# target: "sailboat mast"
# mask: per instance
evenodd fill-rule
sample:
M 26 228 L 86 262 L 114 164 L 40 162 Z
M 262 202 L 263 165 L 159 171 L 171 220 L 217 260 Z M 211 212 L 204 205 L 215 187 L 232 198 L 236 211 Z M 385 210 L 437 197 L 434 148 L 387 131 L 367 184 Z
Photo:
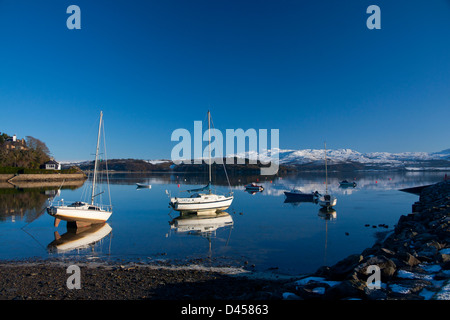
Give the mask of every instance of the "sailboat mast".
M 94 169 L 93 179 L 92 190 L 91 202 L 92 206 L 94 204 L 95 190 L 96 180 L 98 165 L 99 146 L 100 142 L 101 127 L 103 114 L 101 110 L 100 115 L 100 119 L 98 132 L 98 136 L 97 143 L 95 160 Z
M 210 117 L 210 112 L 208 109 L 208 138 L 209 160 L 209 186 L 211 183 L 211 149 L 211 134 L 210 121 L 211 115 Z
M 326 194 L 328 194 L 327 187 L 328 186 L 327 181 L 327 153 L 326 146 L 326 142 L 324 143 L 325 147 L 325 162 L 326 178 Z

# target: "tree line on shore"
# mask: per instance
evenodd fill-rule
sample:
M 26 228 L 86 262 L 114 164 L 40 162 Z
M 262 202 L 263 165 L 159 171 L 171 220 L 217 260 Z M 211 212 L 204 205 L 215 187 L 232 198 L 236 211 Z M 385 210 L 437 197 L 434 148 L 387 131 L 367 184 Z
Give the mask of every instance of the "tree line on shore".
M 40 169 L 45 163 L 51 159 L 51 153 L 45 142 L 31 136 L 26 136 L 25 139 L 17 139 L 12 137 L 5 133 L 0 133 L 0 167 L 8 167 L 32 169 Z

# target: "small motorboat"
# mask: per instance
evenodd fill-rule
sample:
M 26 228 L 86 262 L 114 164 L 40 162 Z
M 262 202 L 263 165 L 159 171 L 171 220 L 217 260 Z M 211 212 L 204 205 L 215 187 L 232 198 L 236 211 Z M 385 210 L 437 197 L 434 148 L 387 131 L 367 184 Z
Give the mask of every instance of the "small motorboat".
M 149 188 L 150 190 L 151 186 L 152 185 L 146 184 L 136 183 L 138 189 L 139 188 Z
M 245 186 L 246 191 L 262 191 L 265 189 L 262 186 L 258 185 L 255 183 L 250 183 Z
M 356 187 L 357 183 L 356 185 L 356 182 L 350 182 L 346 180 L 342 180 L 344 181 L 339 182 L 340 186 L 343 187 Z
M 290 191 L 285 191 L 284 193 L 288 199 L 293 199 L 300 201 L 308 201 L 312 202 L 317 199 L 320 195 L 317 191 L 309 193 L 305 193 L 300 190 L 296 189 L 294 189 Z

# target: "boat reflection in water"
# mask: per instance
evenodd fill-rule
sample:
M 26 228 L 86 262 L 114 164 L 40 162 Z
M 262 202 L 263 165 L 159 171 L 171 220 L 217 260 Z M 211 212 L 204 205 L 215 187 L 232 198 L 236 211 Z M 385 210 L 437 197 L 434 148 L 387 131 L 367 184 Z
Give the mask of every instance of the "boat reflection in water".
M 299 206 L 302 203 L 312 203 L 317 204 L 318 202 L 318 197 L 314 196 L 314 195 L 312 192 L 310 197 L 298 197 L 286 196 L 284 203 L 288 203 L 295 207 Z
M 176 233 L 205 237 L 209 244 L 209 251 L 211 254 L 211 239 L 216 237 L 216 231 L 221 228 L 230 228 L 230 232 L 226 244 L 227 247 L 231 231 L 234 223 L 232 217 L 226 212 L 222 212 L 210 215 L 198 215 L 194 213 L 182 214 L 170 221 L 170 229 Z
M 337 217 L 337 213 L 335 209 L 322 207 L 319 211 L 318 215 L 321 219 L 328 220 L 335 220 Z
M 334 221 L 337 217 L 337 213 L 335 209 L 323 207 L 319 209 L 318 215 L 321 219 L 325 220 L 325 233 L 324 252 L 323 265 L 327 265 L 327 256 L 328 236 L 328 222 L 330 221 L 331 224 L 334 224 Z
M 251 194 L 249 195 L 254 195 L 258 193 L 261 193 L 262 191 L 263 190 L 259 191 L 260 190 L 245 189 L 244 191 L 247 193 Z
M 55 236 L 55 240 L 48 244 L 47 248 L 50 253 L 65 253 L 74 250 L 92 249 L 90 250 L 94 252 L 96 244 L 101 244 L 103 238 L 111 234 L 112 229 L 110 225 L 106 223 L 101 224 L 96 224 L 81 228 L 68 228 L 66 233 L 61 236 L 59 235 L 58 231 L 55 231 L 54 236 Z

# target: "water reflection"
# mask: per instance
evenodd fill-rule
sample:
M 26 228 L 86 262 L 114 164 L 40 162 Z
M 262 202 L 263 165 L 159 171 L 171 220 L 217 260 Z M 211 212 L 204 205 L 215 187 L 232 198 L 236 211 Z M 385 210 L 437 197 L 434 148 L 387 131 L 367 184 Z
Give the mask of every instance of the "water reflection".
M 57 230 L 54 233 L 55 240 L 48 244 L 47 249 L 49 253 L 64 253 L 76 250 L 80 253 L 81 250 L 88 249 L 89 252 L 95 252 L 101 244 L 103 239 L 112 232 L 112 227 L 108 223 L 98 224 L 80 228 L 68 228 L 66 233 L 60 236 Z
M 226 212 L 220 212 L 212 215 L 181 214 L 169 222 L 171 231 L 177 234 L 185 234 L 191 236 L 199 236 L 207 239 L 209 246 L 209 251 L 211 254 L 211 240 L 216 237 L 218 228 L 229 228 L 230 232 L 227 240 L 225 246 L 227 246 L 230 238 L 234 222 L 230 214 Z
M 263 191 L 264 190 L 258 191 L 260 190 L 253 190 L 245 189 L 244 191 L 249 194 L 252 195 L 254 195 L 258 193 L 262 193 Z
M 325 231 L 324 250 L 323 265 L 328 265 L 327 261 L 328 241 L 328 223 L 332 221 L 334 222 L 336 220 L 337 216 L 337 211 L 332 208 L 323 208 L 323 207 L 319 209 L 318 215 L 321 219 L 325 220 Z
M 321 219 L 329 221 L 330 220 L 335 220 L 337 217 L 337 211 L 331 208 L 320 208 L 318 214 L 318 215 Z
M 26 222 L 30 222 L 36 219 L 44 213 L 46 205 L 46 201 L 58 195 L 60 190 L 52 186 L 47 187 L 45 186 L 39 187 L 27 187 L 27 185 L 17 186 L 2 184 L 2 188 L 0 188 L 0 222 L 9 220 L 12 222 L 25 219 Z M 61 189 L 75 190 L 83 185 L 84 181 L 74 184 Z M 35 183 L 31 184 L 34 186 Z
M 286 197 L 284 201 L 284 203 L 290 204 L 293 207 L 297 207 L 301 205 L 299 204 L 306 203 L 310 203 L 317 204 L 318 202 L 317 198 L 305 199 L 298 199 L 290 197 Z
M 350 195 L 361 190 L 396 190 L 409 187 L 434 183 L 441 181 L 444 177 L 444 173 L 440 172 L 420 172 L 398 171 L 380 171 L 366 172 L 328 172 L 328 188 L 330 193 Z M 261 194 L 265 196 L 281 196 L 286 191 L 297 189 L 305 193 L 309 193 L 317 191 L 322 194 L 325 190 L 325 179 L 324 172 L 304 172 L 304 173 L 284 175 L 272 177 L 253 175 L 247 175 L 229 176 L 233 191 L 238 190 L 244 190 L 247 184 L 255 181 L 265 189 Z M 144 184 L 157 186 L 158 185 L 171 185 L 177 188 L 189 188 L 189 186 L 206 184 L 208 176 L 201 173 L 184 173 L 180 172 L 171 174 L 163 173 L 113 173 L 110 178 L 110 184 L 129 185 Z M 220 186 L 228 186 L 228 182 L 224 176 L 218 175 L 214 177 L 215 185 Z M 345 179 L 357 183 L 357 187 L 341 187 L 340 182 Z

